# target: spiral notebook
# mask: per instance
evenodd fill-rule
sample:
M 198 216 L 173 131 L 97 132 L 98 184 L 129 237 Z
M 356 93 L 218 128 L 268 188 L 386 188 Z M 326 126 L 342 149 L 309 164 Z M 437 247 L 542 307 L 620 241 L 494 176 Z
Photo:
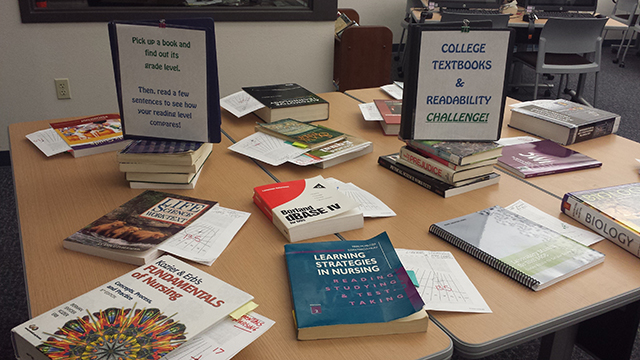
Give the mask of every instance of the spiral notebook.
M 603 262 L 605 255 L 568 238 L 554 231 L 499 206 L 495 206 L 477 212 L 431 225 L 429 231 L 529 288 L 536 291 L 540 290 Z

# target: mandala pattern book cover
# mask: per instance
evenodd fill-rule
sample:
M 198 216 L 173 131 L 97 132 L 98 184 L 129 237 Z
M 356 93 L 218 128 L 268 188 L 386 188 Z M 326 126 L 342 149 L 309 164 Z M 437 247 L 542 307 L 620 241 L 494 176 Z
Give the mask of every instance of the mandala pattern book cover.
M 11 330 L 17 358 L 26 359 L 117 359 L 130 360 L 137 359 L 154 360 L 159 359 L 191 338 L 204 331 L 226 317 L 232 312 L 253 299 L 251 295 L 168 255 L 134 270 L 20 325 Z

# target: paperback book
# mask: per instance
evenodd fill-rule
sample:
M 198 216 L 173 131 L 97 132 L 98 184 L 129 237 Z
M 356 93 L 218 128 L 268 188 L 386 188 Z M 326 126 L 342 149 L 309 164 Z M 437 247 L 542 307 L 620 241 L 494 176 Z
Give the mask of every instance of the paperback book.
M 253 201 L 286 238 L 291 242 L 299 241 L 316 237 L 361 228 L 365 225 L 363 215 L 357 202 L 339 191 L 321 176 L 317 176 L 313 178 L 297 180 L 282 183 L 268 184 L 254 188 Z
M 307 152 L 289 161 L 295 164 L 305 166 L 311 164 L 321 168 L 327 168 L 356 158 L 367 154 L 373 152 L 373 143 L 355 136 L 346 134 L 345 139 L 332 143 L 319 149 Z
M 119 163 L 138 163 L 160 165 L 171 165 L 190 166 L 196 163 L 196 160 L 211 153 L 213 147 L 212 143 L 189 142 L 181 141 L 164 141 L 142 140 L 135 140 L 117 154 L 117 159 Z
M 261 123 L 257 123 L 255 127 L 255 131 L 259 131 L 291 142 L 295 146 L 302 147 L 311 151 L 327 146 L 329 144 L 345 139 L 346 134 L 332 129 L 316 125 L 301 122 L 294 119 L 287 118 L 266 124 Z
M 420 296 L 399 259 L 387 234 L 382 233 L 372 239 L 357 241 L 335 241 L 285 245 L 285 254 L 293 302 L 295 324 L 299 340 L 308 340 L 389 334 L 416 332 L 423 332 L 427 330 L 429 319 Z
M 263 86 L 243 87 L 242 89 L 265 106 L 253 112 L 263 120 L 268 123 L 287 118 L 292 118 L 302 122 L 307 122 L 319 120 L 326 120 L 329 116 L 329 103 L 314 93 L 295 83 L 282 84 Z
M 112 151 L 122 150 L 129 142 L 123 139 L 122 128 L 119 114 L 103 114 L 71 120 L 54 122 L 50 123 L 51 128 L 64 140 L 71 149 L 71 153 L 74 157 L 78 157 Z
M 402 100 L 374 100 L 374 104 L 375 104 L 383 119 L 380 123 L 381 126 L 385 135 L 398 135 L 400 128 L 401 117 L 402 109 Z
M 533 290 L 538 291 L 603 262 L 605 255 L 528 219 L 498 206 L 494 206 L 471 214 L 433 224 L 429 228 L 430 232 L 473 256 L 492 267 Z
M 561 208 L 563 212 L 567 215 L 636 256 L 640 258 L 640 183 L 631 183 L 622 185 L 571 192 L 564 195 Z
M 457 165 L 465 165 L 493 158 L 499 157 L 502 152 L 502 146 L 494 142 L 479 142 L 457 141 L 435 141 L 413 140 L 407 140 L 407 145 L 420 150 L 431 153 L 447 161 Z
M 134 270 L 13 328 L 11 334 L 16 357 L 22 359 L 95 359 L 97 354 L 111 354 L 104 358 L 125 359 L 158 359 L 227 318 L 230 314 L 251 301 L 253 297 L 245 292 L 171 256 L 167 255 Z
M 502 155 L 498 160 L 498 165 L 508 171 L 515 174 L 520 177 L 525 178 L 578 170 L 598 167 L 603 166 L 601 162 L 581 153 L 564 147 L 551 140 L 543 140 L 539 141 L 521 144 L 511 145 L 503 147 Z

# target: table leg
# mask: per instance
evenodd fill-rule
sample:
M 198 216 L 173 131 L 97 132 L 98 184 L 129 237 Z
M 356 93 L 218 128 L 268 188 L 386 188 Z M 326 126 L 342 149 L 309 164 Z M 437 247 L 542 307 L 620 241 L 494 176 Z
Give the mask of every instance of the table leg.
M 555 332 L 542 337 L 541 342 L 540 350 L 538 358 L 540 360 L 570 360 L 572 354 L 575 341 L 578 330 L 578 325 L 574 325 L 567 328 L 559 330 Z

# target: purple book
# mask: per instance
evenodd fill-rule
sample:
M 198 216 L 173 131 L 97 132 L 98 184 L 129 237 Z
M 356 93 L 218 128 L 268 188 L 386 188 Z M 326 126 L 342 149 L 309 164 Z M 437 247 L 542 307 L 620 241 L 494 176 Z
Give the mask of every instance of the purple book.
M 543 140 L 529 143 L 506 146 L 502 148 L 502 155 L 498 160 L 498 165 L 503 168 L 521 177 L 526 178 L 564 172 L 597 167 L 601 166 L 602 163 L 588 156 L 562 146 L 550 140 Z

